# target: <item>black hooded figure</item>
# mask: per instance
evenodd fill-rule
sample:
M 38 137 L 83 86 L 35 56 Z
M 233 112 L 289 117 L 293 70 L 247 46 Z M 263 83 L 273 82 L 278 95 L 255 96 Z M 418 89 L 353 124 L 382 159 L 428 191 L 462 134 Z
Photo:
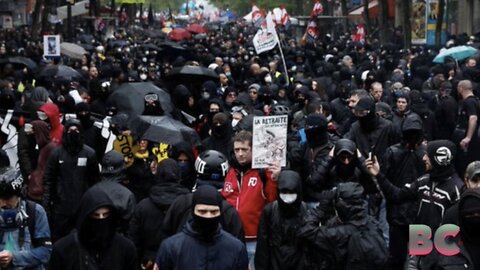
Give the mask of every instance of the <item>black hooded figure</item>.
M 281 172 L 278 181 L 278 186 L 279 198 L 275 201 L 267 205 L 263 210 L 259 227 L 255 257 L 255 267 L 257 270 L 282 269 L 298 269 L 300 270 L 305 268 L 304 247 L 297 236 L 297 231 L 303 218 L 307 211 L 305 203 L 302 200 L 302 185 L 300 176 L 297 172 L 289 170 L 285 170 Z
M 368 213 L 364 189 L 359 183 L 349 182 L 344 183 L 340 183 L 335 190 L 330 190 L 322 193 L 322 200 L 319 207 L 308 213 L 299 231 L 299 237 L 309 245 L 307 252 L 307 261 L 310 265 L 315 261 L 317 261 L 313 269 L 384 269 L 387 258 L 387 247 L 378 224 Z M 366 250 L 354 249 L 349 241 L 360 229 L 366 237 L 369 243 L 363 243 L 355 242 L 354 246 L 368 247 L 370 253 L 364 254 Z M 357 237 L 356 241 L 366 241 L 366 239 Z M 356 262 L 355 268 L 352 262 Z M 318 226 L 321 222 L 322 226 Z
M 131 270 L 138 269 L 137 259 L 134 244 L 129 240 L 116 232 L 116 223 L 117 219 L 113 204 L 106 194 L 98 189 L 91 189 L 85 193 L 80 202 L 76 225 L 77 231 L 62 238 L 54 244 L 50 261 L 49 269 L 56 270 L 105 269 Z
M 76 119 L 71 119 L 67 121 L 65 125 L 64 130 L 62 141 L 62 145 L 68 153 L 72 154 L 76 154 L 78 153 L 82 150 L 84 143 L 83 130 L 82 125 L 80 121 Z M 72 131 L 71 127 L 75 126 L 77 128 Z
M 163 222 L 168 209 L 179 195 L 191 193 L 189 190 L 180 184 L 179 172 L 176 160 L 169 158 L 159 162 L 156 173 L 154 185 L 150 189 L 149 196 L 138 203 L 132 218 L 127 236 L 133 241 L 137 249 L 137 253 L 141 264 L 147 266 L 149 261 L 153 262 L 160 244 L 167 236 L 162 229 Z
M 421 263 L 422 269 L 480 269 L 480 232 L 479 228 L 480 224 L 480 194 L 479 189 L 467 189 L 462 195 L 458 205 L 459 223 L 460 231 L 455 240 L 456 244 L 460 251 L 458 254 L 451 256 L 447 256 L 440 254 L 435 248 Z M 458 266 L 457 268 L 453 267 Z

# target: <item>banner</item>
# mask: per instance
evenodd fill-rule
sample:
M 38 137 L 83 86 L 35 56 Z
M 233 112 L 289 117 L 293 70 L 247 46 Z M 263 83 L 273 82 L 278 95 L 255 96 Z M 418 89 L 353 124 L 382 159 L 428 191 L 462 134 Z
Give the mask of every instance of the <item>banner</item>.
M 426 37 L 426 41 L 427 45 L 431 45 L 431 46 L 435 45 L 435 36 L 436 26 L 439 14 L 440 5 L 438 0 L 428 0 L 426 8 L 427 8 L 427 24 L 426 28 L 427 30 Z M 444 13 L 442 25 L 441 36 L 441 44 L 445 44 L 447 39 L 447 6 L 445 3 L 444 9 Z
M 426 44 L 426 4 L 424 0 L 412 0 L 412 15 L 411 19 L 412 23 L 412 44 Z
M 13 21 L 12 16 L 7 15 L 3 15 L 3 21 L 2 25 L 3 29 L 9 29 L 13 28 Z
M 363 24 L 358 24 L 356 28 L 357 29 L 356 33 L 353 38 L 353 41 L 356 42 L 365 43 L 365 29 Z
M 252 17 L 252 21 L 255 27 L 260 28 L 263 23 L 264 23 L 265 19 L 265 17 L 262 11 L 258 10 L 254 11 L 253 10 Z
M 58 35 L 44 35 L 43 38 L 44 56 L 60 56 L 60 36 Z
M 321 15 L 323 12 L 323 5 L 318 1 L 320 0 L 316 0 L 313 7 L 312 11 L 310 15 L 311 17 L 315 17 Z
M 307 28 L 306 32 L 307 36 L 307 42 L 314 42 L 318 39 L 320 32 L 315 21 L 316 20 L 311 20 L 308 25 Z
M 270 33 L 265 29 L 259 29 L 256 34 L 253 38 L 253 44 L 255 48 L 257 54 L 273 49 L 277 44 L 277 41 L 274 34 Z
M 278 116 L 262 116 L 254 117 L 253 124 L 252 155 L 252 168 L 266 168 L 273 163 L 280 163 L 280 166 L 286 166 L 287 136 L 288 120 L 288 116 L 284 115 Z

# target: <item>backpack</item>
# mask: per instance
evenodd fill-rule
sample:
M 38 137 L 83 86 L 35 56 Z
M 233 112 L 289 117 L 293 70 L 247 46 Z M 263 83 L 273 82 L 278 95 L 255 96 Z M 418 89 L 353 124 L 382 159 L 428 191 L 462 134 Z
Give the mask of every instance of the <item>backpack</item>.
M 346 259 L 346 265 L 345 269 L 352 270 L 368 270 L 385 269 L 388 258 L 388 252 L 386 244 L 381 233 L 370 220 L 366 225 L 358 227 L 351 225 L 353 228 L 353 232 L 350 237 L 347 245 L 348 249 Z
M 34 237 L 35 233 L 36 212 L 35 208 L 36 204 L 35 202 L 28 200 L 26 200 L 26 208 L 25 210 L 28 217 L 27 218 L 26 223 L 27 221 L 27 226 L 29 231 L 32 245 L 32 247 L 36 247 L 39 246 L 38 240 L 37 242 Z M 22 227 L 19 232 L 19 241 L 18 239 L 19 246 L 23 246 L 25 239 L 24 227 Z

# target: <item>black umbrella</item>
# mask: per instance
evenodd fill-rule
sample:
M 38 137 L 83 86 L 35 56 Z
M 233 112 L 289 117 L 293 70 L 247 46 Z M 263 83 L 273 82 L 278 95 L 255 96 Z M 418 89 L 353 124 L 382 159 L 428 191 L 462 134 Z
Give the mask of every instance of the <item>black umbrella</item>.
M 173 110 L 173 106 L 171 102 L 170 95 L 165 91 L 159 88 L 150 82 L 136 82 L 134 83 L 124 83 L 110 95 L 107 101 L 107 104 L 111 104 L 117 108 L 118 112 L 122 112 L 128 114 L 131 120 L 135 116 L 141 115 L 144 111 L 145 107 L 144 103 L 145 103 L 144 99 L 146 94 L 153 93 L 157 94 L 159 99 L 160 104 L 163 110 L 166 114 L 170 114 Z
M 146 43 L 148 44 L 143 44 L 139 46 L 143 48 L 143 49 L 154 50 L 160 52 L 162 51 L 162 49 L 154 44 L 150 43 Z
M 159 43 L 159 47 L 166 49 L 168 49 L 180 51 L 185 51 L 186 49 L 179 44 L 175 42 L 170 41 L 167 41 Z
M 21 67 L 22 68 L 26 67 L 32 71 L 36 71 L 38 67 L 36 63 L 31 59 L 26 57 L 17 56 L 15 57 L 10 57 L 3 59 L 0 60 L 0 64 L 4 64 L 9 63 L 17 67 Z
M 83 76 L 76 70 L 68 66 L 62 65 L 51 65 L 46 67 L 40 71 L 39 78 L 48 79 L 50 78 L 55 79 L 75 80 L 79 80 L 83 79 Z
M 183 78 L 188 79 L 192 79 L 211 80 L 211 79 L 215 80 L 219 77 L 217 73 L 211 69 L 199 66 L 186 65 L 186 66 L 181 67 L 177 68 L 173 68 L 167 75 L 167 77 Z
M 195 130 L 168 116 L 142 116 L 144 115 L 134 118 L 131 124 L 131 129 L 136 135 L 139 138 L 151 141 L 157 143 L 165 143 L 171 145 L 184 141 L 189 142 L 192 146 L 197 144 L 200 140 L 198 135 Z

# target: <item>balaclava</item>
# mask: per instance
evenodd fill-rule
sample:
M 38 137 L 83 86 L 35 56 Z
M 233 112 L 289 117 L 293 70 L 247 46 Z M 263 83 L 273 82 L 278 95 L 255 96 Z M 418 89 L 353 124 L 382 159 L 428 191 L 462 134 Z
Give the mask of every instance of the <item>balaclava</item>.
M 442 181 L 451 176 L 455 172 L 453 164 L 453 160 L 456 152 L 456 147 L 454 143 L 448 140 L 436 140 L 434 141 L 428 142 L 426 151 L 432 165 L 432 169 L 430 173 L 430 177 L 435 181 Z
M 356 144 L 352 141 L 348 139 L 339 139 L 335 145 L 334 156 L 336 160 L 335 165 L 336 163 L 336 172 L 341 179 L 345 180 L 349 179 L 353 176 L 356 166 L 356 150 L 357 152 Z M 349 164 L 346 164 L 339 159 L 340 155 L 344 153 L 347 153 L 352 156 L 352 158 Z
M 462 239 L 468 252 L 474 263 L 474 269 L 478 269 L 480 266 L 480 232 L 479 228 L 480 224 L 480 194 L 478 193 L 478 189 L 469 189 L 462 194 L 462 197 L 459 203 L 459 209 L 460 215 L 459 219 L 460 233 Z
M 68 153 L 72 154 L 76 154 L 80 152 L 82 150 L 84 141 L 83 136 L 82 126 L 80 122 L 76 119 L 69 119 L 65 125 L 63 137 L 62 142 L 63 147 L 65 148 Z M 68 133 L 68 129 L 72 126 L 76 126 L 78 128 L 79 132 L 74 132 Z
M 91 114 L 90 113 L 90 107 L 88 103 L 82 102 L 77 104 L 75 109 L 77 118 L 81 123 L 84 129 L 90 127 L 93 123 L 90 118 Z M 84 114 L 79 114 L 82 112 L 88 112 Z
M 317 113 L 312 113 L 307 116 L 305 124 L 305 132 L 307 139 L 308 144 L 312 147 L 318 147 L 324 145 L 328 143 L 328 132 L 327 134 L 328 121 L 324 115 Z
M 355 107 L 356 112 L 357 111 L 364 111 L 368 110 L 370 112 L 366 115 L 361 117 L 357 117 L 357 118 L 362 129 L 368 131 L 372 131 L 376 128 L 377 122 L 376 108 L 375 103 L 372 98 L 368 97 L 364 97 L 360 99 Z
M 223 138 L 227 133 L 228 129 L 227 130 L 227 125 L 231 125 L 232 124 L 228 123 L 228 118 L 226 114 L 221 112 L 214 114 L 212 121 L 212 125 L 211 130 L 212 132 L 212 136 L 219 139 Z
M 199 186 L 193 194 L 192 205 L 192 229 L 201 235 L 205 239 L 212 239 L 216 233 L 218 229 L 220 221 L 221 215 L 213 218 L 208 218 L 202 217 L 195 215 L 194 210 L 195 206 L 198 204 L 212 205 L 221 207 L 222 200 L 219 193 L 217 189 L 212 186 L 208 185 Z

